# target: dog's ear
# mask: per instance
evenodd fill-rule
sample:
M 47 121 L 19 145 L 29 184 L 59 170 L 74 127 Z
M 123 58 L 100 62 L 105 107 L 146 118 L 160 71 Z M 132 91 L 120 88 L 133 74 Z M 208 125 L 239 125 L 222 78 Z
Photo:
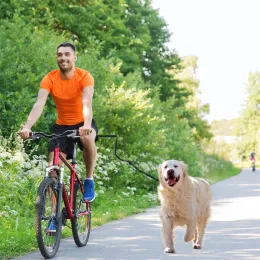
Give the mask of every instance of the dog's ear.
M 179 163 L 181 164 L 181 168 L 183 172 L 184 176 L 183 174 L 184 178 L 187 174 L 187 165 L 182 161 Z

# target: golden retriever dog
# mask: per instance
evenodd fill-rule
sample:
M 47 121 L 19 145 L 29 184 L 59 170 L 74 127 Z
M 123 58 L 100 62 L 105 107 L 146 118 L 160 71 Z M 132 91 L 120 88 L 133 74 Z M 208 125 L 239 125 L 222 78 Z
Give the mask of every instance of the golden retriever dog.
M 208 220 L 210 216 L 210 211 L 211 195 L 210 186 L 206 180 L 199 178 L 192 177 L 187 174 L 187 166 L 181 161 L 169 160 L 162 163 L 158 170 L 160 184 L 158 188 L 159 197 L 161 205 L 161 211 L 160 215 L 162 226 L 162 231 L 164 246 L 164 253 L 175 253 L 174 240 L 174 228 L 178 226 L 186 226 L 186 232 L 183 240 L 186 242 L 193 240 L 193 249 L 200 249 L 202 246 L 202 242 Z

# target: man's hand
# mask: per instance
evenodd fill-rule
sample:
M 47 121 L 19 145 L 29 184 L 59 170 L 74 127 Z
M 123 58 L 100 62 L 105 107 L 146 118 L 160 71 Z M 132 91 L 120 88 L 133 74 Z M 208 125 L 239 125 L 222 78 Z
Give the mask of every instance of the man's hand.
M 27 128 L 24 127 L 19 133 L 19 135 L 20 135 L 22 139 L 28 139 L 30 137 L 31 129 Z
M 88 126 L 83 126 L 79 128 L 79 132 L 80 136 L 90 135 L 92 131 L 92 127 Z

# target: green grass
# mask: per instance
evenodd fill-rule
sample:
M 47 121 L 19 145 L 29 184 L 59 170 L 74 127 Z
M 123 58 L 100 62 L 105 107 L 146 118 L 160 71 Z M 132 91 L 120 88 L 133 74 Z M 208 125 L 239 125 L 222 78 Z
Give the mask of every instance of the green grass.
M 8 259 L 17 256 L 26 252 L 32 251 L 37 249 L 37 246 L 35 242 L 35 231 L 33 222 L 34 218 L 30 219 L 27 217 L 21 217 L 17 216 L 16 218 L 1 219 L 0 230 L 0 235 L 1 239 L 0 246 L 1 250 L 0 255 L 0 259 Z M 16 225 L 19 220 L 18 227 Z
M 207 166 L 208 164 L 208 170 L 201 176 L 204 178 L 208 180 L 210 184 L 213 184 L 220 181 L 231 177 L 236 175 L 240 173 L 242 169 L 238 166 L 234 166 L 231 162 L 226 161 L 223 159 L 219 158 L 216 156 L 210 155 L 212 156 L 207 156 L 204 161 Z
M 208 176 L 205 176 L 205 179 L 207 179 L 211 185 L 212 184 L 213 184 L 220 181 L 231 177 L 236 175 L 241 172 L 241 169 L 237 168 L 233 168 L 228 171 L 224 171 L 224 170 L 219 172 L 215 170 L 211 172 Z

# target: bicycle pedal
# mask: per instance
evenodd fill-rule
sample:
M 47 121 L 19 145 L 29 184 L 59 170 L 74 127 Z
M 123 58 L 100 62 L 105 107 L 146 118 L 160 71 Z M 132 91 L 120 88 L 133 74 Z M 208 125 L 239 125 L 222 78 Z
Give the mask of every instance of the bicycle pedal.
M 52 232 L 46 231 L 46 235 L 49 236 L 56 236 L 56 232 Z
M 81 200 L 82 203 L 86 203 L 86 199 L 85 201 L 83 197 Z M 91 205 L 92 205 L 93 201 L 89 202 L 91 201 L 87 201 L 88 204 Z

